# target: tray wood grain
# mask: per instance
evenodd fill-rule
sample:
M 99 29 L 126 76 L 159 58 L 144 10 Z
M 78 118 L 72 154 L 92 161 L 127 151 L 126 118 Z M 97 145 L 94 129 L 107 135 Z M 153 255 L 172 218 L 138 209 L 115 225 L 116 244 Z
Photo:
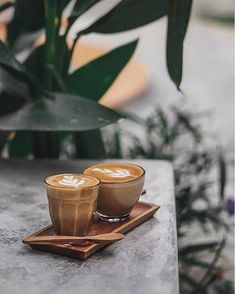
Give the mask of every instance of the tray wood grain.
M 93 224 L 89 235 L 95 235 L 113 232 L 120 233 L 124 234 L 133 229 L 147 220 L 152 217 L 155 213 L 160 207 L 159 205 L 151 204 L 143 202 L 138 202 L 133 209 L 131 213 L 129 218 L 125 221 L 120 223 L 109 223 L 102 221 L 96 217 Z M 36 244 L 30 245 L 33 249 L 35 249 L 65 256 L 67 256 L 84 260 L 97 251 L 112 243 L 91 243 L 90 241 L 89 245 L 83 246 L 71 246 L 69 247 L 63 244 L 48 244 L 44 245 L 40 244 Z M 50 225 L 35 233 L 28 237 L 46 236 L 55 235 L 54 231 L 52 226 Z M 123 239 L 122 242 L 126 242 Z

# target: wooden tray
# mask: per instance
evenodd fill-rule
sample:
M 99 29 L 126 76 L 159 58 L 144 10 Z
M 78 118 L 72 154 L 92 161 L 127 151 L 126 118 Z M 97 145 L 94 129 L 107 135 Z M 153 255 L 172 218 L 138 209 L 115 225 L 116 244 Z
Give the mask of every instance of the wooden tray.
M 150 204 L 142 202 L 138 202 L 133 209 L 131 213 L 129 218 L 125 221 L 120 223 L 108 223 L 100 220 L 96 217 L 93 224 L 89 235 L 94 235 L 112 232 L 123 233 L 123 234 L 133 229 L 137 226 L 144 222 L 154 215 L 154 213 L 161 207 L 158 205 Z M 83 246 L 71 246 L 69 247 L 65 245 L 55 244 L 41 245 L 37 244 L 29 245 L 34 249 L 53 253 L 65 256 L 68 256 L 84 260 L 90 256 L 90 255 L 111 243 L 89 243 L 89 245 Z M 50 225 L 37 232 L 29 237 L 34 237 L 46 235 L 46 236 L 55 235 L 54 231 L 52 226 Z M 126 242 L 123 239 L 122 242 Z

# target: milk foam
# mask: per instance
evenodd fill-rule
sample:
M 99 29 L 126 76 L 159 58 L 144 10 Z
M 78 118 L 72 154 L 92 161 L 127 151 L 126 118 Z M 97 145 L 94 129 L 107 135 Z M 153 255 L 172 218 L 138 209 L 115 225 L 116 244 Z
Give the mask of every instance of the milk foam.
M 98 172 L 108 175 L 110 177 L 120 178 L 124 178 L 131 175 L 131 174 L 128 170 L 119 168 L 118 169 L 108 168 L 110 169 L 106 168 L 95 168 L 91 169 L 91 171 Z
M 77 188 L 85 183 L 85 180 L 81 179 L 81 180 L 76 179 L 73 175 L 64 175 L 62 179 L 62 180 L 59 181 L 60 184 L 63 185 L 72 187 Z

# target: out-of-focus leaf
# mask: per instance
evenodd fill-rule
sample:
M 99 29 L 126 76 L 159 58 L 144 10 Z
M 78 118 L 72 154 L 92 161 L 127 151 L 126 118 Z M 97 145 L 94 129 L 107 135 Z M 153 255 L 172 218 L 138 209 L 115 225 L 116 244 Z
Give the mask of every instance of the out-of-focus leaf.
M 209 243 L 204 243 L 192 245 L 187 245 L 179 249 L 179 257 L 184 256 L 188 254 L 191 254 L 207 250 L 213 250 L 221 243 L 217 242 L 207 242 Z
M 71 27 L 74 22 L 75 22 L 78 17 L 84 13 L 90 8 L 97 3 L 101 1 L 102 0 L 76 0 L 75 5 L 74 3 L 73 9 L 70 16 L 68 20 L 69 24 L 69 27 Z
M 26 69 L 29 73 L 35 75 L 33 76 L 37 77 L 38 81 L 42 83 L 43 75 L 44 57 L 44 45 L 42 45 L 40 46 L 35 48 L 31 53 L 26 60 L 25 59 L 24 65 Z
M 98 101 L 111 85 L 123 68 L 127 63 L 133 54 L 137 44 L 137 40 L 130 43 L 117 48 L 106 54 L 94 60 L 75 71 L 67 77 L 66 83 L 68 90 L 75 94 L 94 100 Z
M 81 34 L 85 34 L 93 32 L 109 34 L 110 33 L 116 33 L 121 32 L 139 27 L 145 25 L 154 21 L 166 15 L 168 10 L 168 1 L 162 0 L 149 0 L 145 1 L 141 0 L 124 0 L 118 4 L 106 14 L 94 23 L 89 27 L 87 29 L 83 30 Z
M 34 158 L 40 159 L 45 158 L 58 158 L 60 149 L 59 135 L 58 132 L 46 132 L 38 131 L 36 132 L 32 132 L 33 144 L 33 146 L 32 146 Z
M 188 130 L 198 143 L 199 142 L 201 141 L 201 134 L 198 128 L 194 126 L 191 122 L 190 116 L 182 112 L 175 108 L 174 109 L 176 116 L 177 114 L 178 124 L 184 126 L 185 129 Z
M 25 72 L 22 66 L 21 65 L 16 59 L 13 53 L 6 44 L 4 44 L 0 39 L 0 64 L 1 64 L 10 68 L 12 68 L 17 71 L 20 72 L 24 73 Z
M 27 36 L 29 37 L 29 43 L 27 42 L 27 38 L 25 38 L 25 46 L 22 46 L 21 42 L 20 50 L 26 47 L 34 41 L 38 36 L 38 35 L 34 33 L 42 29 L 44 25 L 44 9 L 43 0 L 16 0 L 15 5 L 15 10 L 13 18 L 8 25 L 7 30 L 8 31 L 7 36 L 7 40 L 10 46 L 11 47 L 17 50 L 17 43 L 20 42 L 20 38 Z M 32 36 L 35 35 L 35 37 Z
M 30 90 L 28 86 L 24 81 L 19 78 L 18 79 L 13 75 L 5 68 L 0 65 L 0 93 L 1 91 L 0 98 L 0 116 L 5 115 L 11 112 L 15 111 L 21 107 L 29 100 L 30 96 Z
M 10 132 L 4 131 L 0 131 L 0 156 L 1 158 L 1 154 L 6 143 L 7 143 L 7 139 L 9 135 Z
M 21 132 L 16 132 L 15 134 L 8 143 L 8 149 L 9 157 L 12 158 L 26 158 L 28 159 L 32 154 L 32 132 L 23 131 Z
M 18 111 L 0 118 L 0 130 L 24 130 L 47 131 L 58 131 L 69 130 L 74 131 L 91 130 L 100 128 L 111 123 L 115 123 L 121 117 L 116 112 L 105 107 L 95 102 L 69 94 L 55 93 L 51 93 L 51 97 L 54 100 L 48 99 L 37 100 L 36 102 L 28 103 Z
M 25 102 L 25 100 L 23 97 L 11 95 L 5 92 L 2 92 L 0 95 L 0 117 L 4 115 L 6 115 L 17 110 L 23 106 Z M 4 129 L 5 128 L 1 129 L 4 130 Z
M 167 43 L 167 66 L 169 74 L 174 83 L 175 83 L 177 88 L 179 89 L 182 78 L 183 54 L 183 45 L 185 36 L 187 29 L 191 11 L 192 4 L 192 0 L 170 0 L 170 5 L 168 13 L 168 20 Z
M 219 157 L 219 176 L 220 192 L 220 197 L 222 201 L 224 199 L 224 195 L 227 179 L 227 175 L 226 164 L 225 159 L 222 153 L 222 151 L 221 150 Z
M 202 268 L 207 269 L 211 268 L 211 263 L 206 262 L 195 258 L 183 258 L 181 261 L 185 264 L 189 265 L 189 266 Z M 215 267 L 215 269 L 220 269 L 217 267 Z
M 40 46 L 36 48 L 35 48 L 25 61 L 24 65 L 27 71 L 37 77 L 38 81 L 42 84 L 44 77 L 45 54 L 45 46 L 44 44 Z M 54 52 L 56 62 L 53 66 L 54 70 L 59 73 L 62 80 L 66 77 L 70 63 L 70 52 L 65 39 L 64 36 L 59 36 L 56 41 L 56 47 L 57 49 L 55 53 Z M 52 87 L 54 92 L 55 91 L 61 90 L 56 81 L 54 81 Z
M 22 97 L 26 99 L 30 97 L 30 90 L 27 84 L 23 81 L 14 77 L 8 70 L 4 68 L 0 65 L 0 92 L 4 92 L 10 94 L 14 96 Z M 8 100 L 7 102 L 7 97 L 6 97 L 4 102 L 6 103 L 6 107 L 9 107 L 7 106 L 9 102 Z M 4 107 L 3 104 L 1 108 L 0 106 L 0 112 L 2 112 L 2 107 Z M 20 101 L 21 100 L 16 98 L 16 101 Z M 10 100 L 11 100 L 9 96 L 8 98 Z M 4 99 L 4 97 L 0 99 Z
M 204 285 L 200 285 L 196 280 L 187 273 L 185 272 L 181 273 L 180 274 L 180 279 L 181 283 L 183 282 L 188 284 L 192 289 L 193 290 L 189 293 L 207 294 L 207 290 L 205 286 Z
M 99 130 L 90 130 L 92 131 L 80 132 L 76 132 L 75 136 L 76 148 L 76 157 L 79 158 L 93 159 L 104 158 L 106 154 L 101 131 Z
M 189 275 L 185 273 L 180 273 L 180 280 L 185 282 L 191 286 L 193 290 L 194 289 L 200 290 L 200 292 L 197 292 L 195 293 L 206 294 L 206 289 L 202 286 L 204 285 L 199 285 L 197 281 L 195 280 Z
M 12 2 L 6 2 L 0 5 L 0 13 L 13 6 L 14 6 L 14 3 Z
M 45 54 L 44 59 L 45 57 L 43 84 L 43 86 L 46 90 L 51 91 L 53 90 L 53 77 L 51 72 L 51 68 L 53 68 L 55 64 L 56 60 L 55 56 L 56 52 L 56 40 L 58 32 L 55 24 L 55 20 L 57 17 L 57 6 L 55 2 L 54 1 L 50 1 L 44 0 L 45 12 L 45 38 L 46 36 L 44 50 Z
M 71 53 L 66 42 L 66 40 L 65 36 L 59 36 L 56 41 L 56 45 L 55 60 L 56 58 L 55 66 L 57 70 L 60 74 L 63 79 L 65 79 L 67 75 L 69 69 L 71 56 Z

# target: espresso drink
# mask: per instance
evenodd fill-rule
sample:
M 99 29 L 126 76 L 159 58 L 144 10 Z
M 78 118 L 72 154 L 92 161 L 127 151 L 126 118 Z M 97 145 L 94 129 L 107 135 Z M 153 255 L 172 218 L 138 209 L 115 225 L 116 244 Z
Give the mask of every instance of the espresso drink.
M 60 174 L 45 178 L 45 184 L 47 189 L 47 193 L 49 206 L 49 212 L 55 232 L 59 235 L 65 235 L 84 236 L 88 234 L 93 220 L 93 215 L 96 209 L 98 192 L 100 184 L 100 180 L 94 177 L 80 174 Z
M 112 222 L 115 222 L 125 220 L 129 215 L 134 205 L 138 201 L 142 191 L 144 183 L 145 173 L 144 169 L 136 165 L 127 163 L 117 163 L 105 162 L 90 167 L 83 172 L 84 174 L 94 176 L 101 180 L 101 185 L 99 190 L 99 194 L 97 204 L 97 211 L 101 219 Z

